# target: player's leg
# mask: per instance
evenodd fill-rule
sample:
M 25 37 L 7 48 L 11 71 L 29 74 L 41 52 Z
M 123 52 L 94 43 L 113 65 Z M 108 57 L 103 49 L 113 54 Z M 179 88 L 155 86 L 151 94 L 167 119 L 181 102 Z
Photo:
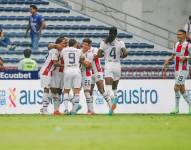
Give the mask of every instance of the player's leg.
M 174 88 L 175 96 L 175 107 L 173 111 L 172 110 L 171 114 L 175 114 L 179 113 L 179 109 L 180 95 L 181 97 L 180 92 L 180 85 L 176 84 L 175 84 Z
M 60 102 L 61 104 L 60 100 L 61 100 L 59 93 L 59 88 L 50 88 L 51 90 L 51 96 L 53 101 L 54 109 L 54 115 L 59 115 L 62 113 L 59 112 Z
M 84 77 L 83 82 L 84 93 L 86 100 L 88 110 L 87 108 L 87 114 L 91 115 L 94 114 L 93 103 L 93 98 L 92 100 L 90 95 L 91 87 L 91 77 Z
M 188 92 L 185 88 L 185 85 L 181 85 L 180 90 L 181 93 L 183 97 L 189 106 L 189 114 L 191 114 L 191 98 Z
M 74 98 L 74 102 L 73 107 L 71 113 L 71 114 L 75 114 L 81 109 L 81 105 L 79 104 L 80 100 L 80 90 L 82 78 L 81 79 L 81 74 L 79 73 L 78 72 L 75 76 L 75 77 L 73 81 L 73 86 Z
M 111 99 L 109 95 L 105 92 L 104 85 L 104 84 L 103 80 L 98 80 L 96 83 L 97 87 L 99 91 L 102 95 L 107 103 L 109 107 L 110 110 L 112 107 Z
M 48 109 L 47 109 L 51 99 L 50 90 L 49 90 L 51 78 L 48 76 L 43 76 L 41 73 L 40 77 L 41 81 L 40 79 L 41 83 L 41 87 L 45 90 L 43 92 L 42 105 L 43 105 L 41 109 L 40 110 L 41 113 L 44 114 L 48 114 Z
M 64 91 L 67 90 L 68 91 L 68 89 L 72 89 L 73 85 L 73 74 L 69 72 L 65 72 L 64 77 Z M 64 96 L 64 113 L 68 114 L 69 110 L 68 106 L 69 104 L 69 92 L 66 92 L 67 93 L 63 92 L 65 93 Z
M 114 108 L 115 110 L 118 100 L 117 92 L 117 88 L 118 86 L 119 80 L 115 80 L 117 81 L 113 81 L 112 88 L 114 95 L 115 98 L 113 99 L 112 103 L 115 104 L 115 108 Z
M 64 92 L 64 103 L 65 109 L 64 110 L 64 114 L 69 114 L 68 106 L 69 96 L 70 89 L 66 89 L 65 87 Z

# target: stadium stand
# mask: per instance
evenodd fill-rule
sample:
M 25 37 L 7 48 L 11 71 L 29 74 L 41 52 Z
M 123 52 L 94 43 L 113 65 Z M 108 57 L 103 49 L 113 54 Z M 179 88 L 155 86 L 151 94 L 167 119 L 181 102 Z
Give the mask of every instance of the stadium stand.
M 30 14 L 29 11 L 29 5 L 34 4 L 38 6 L 40 13 L 44 16 L 47 26 L 43 33 L 41 38 L 39 47 L 39 51 L 32 53 L 32 56 L 38 63 L 40 67 L 43 64 L 45 56 L 47 52 L 47 46 L 48 42 L 54 42 L 57 37 L 62 34 L 69 38 L 76 38 L 80 43 L 84 37 L 88 37 L 92 39 L 94 47 L 99 47 L 100 41 L 106 37 L 108 32 L 109 26 L 105 24 L 87 16 L 82 15 L 70 9 L 70 7 L 62 7 L 50 2 L 43 0 L 0 0 L 0 12 L 1 14 L 0 19 L 0 23 L 7 34 L 11 39 L 17 47 L 15 51 L 0 51 L 0 55 L 4 60 L 5 66 L 17 67 L 18 63 L 22 57 L 22 51 L 26 48 L 30 47 L 30 41 L 29 36 L 26 40 L 24 37 L 28 18 Z M 171 53 L 167 51 L 167 49 L 158 45 L 137 37 L 130 33 L 119 31 L 118 38 L 124 41 L 127 48 L 129 52 L 129 57 L 123 60 L 122 59 L 123 72 L 122 74 L 123 78 L 132 78 L 129 74 L 133 71 L 135 72 L 131 75 L 136 75 L 137 72 L 143 76 L 133 76 L 139 78 L 150 78 L 147 74 L 151 72 L 151 78 L 161 78 L 161 70 L 165 58 L 171 55 Z M 168 73 L 168 78 L 173 78 L 172 69 L 169 69 L 167 75 Z M 160 71 L 158 75 L 155 74 Z M 105 63 L 102 61 L 103 65 Z

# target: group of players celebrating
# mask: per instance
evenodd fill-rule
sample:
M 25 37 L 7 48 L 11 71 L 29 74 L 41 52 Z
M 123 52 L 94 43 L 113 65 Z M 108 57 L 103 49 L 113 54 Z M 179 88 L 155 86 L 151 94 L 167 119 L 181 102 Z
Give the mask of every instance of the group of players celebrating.
M 83 89 L 86 100 L 87 106 L 87 115 L 94 115 L 93 100 L 93 90 L 96 83 L 97 89 L 103 97 L 107 103 L 109 109 L 108 114 L 112 115 L 116 107 L 118 98 L 117 97 L 117 91 L 118 83 L 120 79 L 121 75 L 121 68 L 120 59 L 127 57 L 127 50 L 124 43 L 116 38 L 117 36 L 117 27 L 111 27 L 109 31 L 108 37 L 100 43 L 99 49 L 92 46 L 92 41 L 88 38 L 83 39 L 82 43 L 80 44 L 74 39 L 69 40 L 65 37 L 59 37 L 55 43 L 50 43 L 48 46 L 49 52 L 45 62 L 40 71 L 41 85 L 44 90 L 43 99 L 43 106 L 41 109 L 41 114 L 49 114 L 47 107 L 52 99 L 53 100 L 54 108 L 54 115 L 61 115 L 59 109 L 61 101 L 61 95 L 64 94 L 64 114 L 69 114 L 73 115 L 77 113 L 81 108 L 80 101 L 80 90 Z M 171 61 L 175 60 L 175 84 L 174 88 L 175 94 L 175 108 L 172 112 L 173 115 L 179 113 L 179 106 L 180 96 L 182 95 L 184 99 L 185 99 L 189 106 L 189 114 L 191 114 L 191 98 L 188 92 L 185 88 L 185 81 L 189 73 L 189 59 L 191 59 L 191 44 L 186 41 L 186 32 L 183 30 L 179 30 L 177 34 L 178 42 L 175 44 L 174 51 L 171 57 L 165 60 L 164 67 L 165 72 L 167 67 L 167 66 Z M 101 65 L 100 60 L 103 56 L 105 63 L 104 72 Z M 69 103 L 72 103 L 72 108 L 73 109 L 69 110 Z M 73 97 L 69 94 L 72 89 Z
M 93 100 L 93 91 L 95 84 L 96 84 L 99 91 L 107 103 L 109 109 L 108 114 L 112 115 L 116 107 L 117 101 L 117 88 L 119 80 L 121 76 L 121 68 L 120 59 L 127 57 L 127 51 L 124 42 L 120 41 L 116 39 L 117 33 L 117 27 L 111 27 L 109 31 L 108 37 L 100 43 L 100 47 L 99 49 L 92 47 L 92 41 L 88 38 L 83 39 L 82 43 L 80 44 L 74 39 L 69 40 L 65 37 L 59 37 L 55 43 L 50 43 L 48 46 L 49 51 L 45 62 L 40 71 L 41 86 L 44 90 L 43 97 L 43 106 L 41 109 L 41 114 L 49 114 L 47 107 L 52 99 L 53 100 L 54 108 L 54 115 L 61 115 L 59 109 L 61 101 L 61 94 L 65 95 L 64 96 L 64 114 L 69 114 L 73 115 L 77 113 L 81 108 L 80 101 L 80 90 L 83 89 L 86 100 L 87 106 L 87 115 L 94 115 Z M 105 63 L 104 72 L 101 65 L 100 60 L 101 57 L 104 57 Z M 72 103 L 72 108 L 73 109 L 69 110 L 69 103 Z M 69 93 L 72 89 L 73 94 L 72 98 Z M 105 89 L 104 86 L 104 77 L 105 79 Z

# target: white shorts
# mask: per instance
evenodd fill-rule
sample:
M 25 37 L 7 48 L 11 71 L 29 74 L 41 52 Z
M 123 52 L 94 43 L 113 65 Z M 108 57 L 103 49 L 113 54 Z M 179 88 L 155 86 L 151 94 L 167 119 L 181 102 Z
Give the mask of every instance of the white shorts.
M 41 86 L 43 89 L 46 88 L 50 88 L 51 84 L 51 76 L 40 75 L 40 78 Z
M 187 79 L 189 72 L 190 71 L 176 71 L 175 74 L 175 84 L 180 85 L 186 84 L 185 83 L 186 78 Z
M 101 80 L 103 80 L 103 72 L 99 72 L 94 74 L 93 74 L 91 78 L 91 84 L 95 84 L 97 82 Z
M 83 78 L 82 76 L 82 86 L 84 90 L 91 90 L 91 76 L 88 77 L 84 76 Z
M 63 83 L 64 77 L 64 73 L 56 71 L 53 71 L 51 81 L 51 87 L 54 88 L 58 88 L 62 89 L 64 85 L 63 86 L 64 81 Z
M 64 74 L 64 88 L 67 89 L 80 88 L 81 86 L 82 76 L 81 78 L 81 73 L 80 71 L 76 71 L 72 70 L 73 71 L 65 71 Z
M 104 74 L 105 78 L 110 77 L 114 80 L 112 81 L 115 81 L 120 80 L 121 76 L 121 66 L 115 65 L 117 66 L 107 67 L 105 69 Z

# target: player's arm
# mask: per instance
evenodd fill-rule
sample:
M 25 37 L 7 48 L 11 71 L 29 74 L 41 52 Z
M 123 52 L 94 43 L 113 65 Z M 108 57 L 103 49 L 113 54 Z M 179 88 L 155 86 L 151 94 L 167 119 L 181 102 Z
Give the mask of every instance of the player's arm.
M 42 30 L 46 28 L 46 26 L 43 16 L 40 21 L 41 21 L 41 24 L 38 32 L 41 33 Z
M 174 60 L 175 56 L 175 54 L 171 55 L 168 59 L 165 60 L 164 64 L 164 68 L 166 68 L 168 64 Z
M 101 58 L 104 57 L 104 53 L 103 49 L 99 49 L 97 55 L 97 57 Z
M 120 53 L 120 58 L 126 58 L 128 54 L 128 52 L 126 48 L 121 48 Z
M 28 22 L 26 30 L 25 37 L 26 38 L 30 29 L 30 25 L 29 22 Z

